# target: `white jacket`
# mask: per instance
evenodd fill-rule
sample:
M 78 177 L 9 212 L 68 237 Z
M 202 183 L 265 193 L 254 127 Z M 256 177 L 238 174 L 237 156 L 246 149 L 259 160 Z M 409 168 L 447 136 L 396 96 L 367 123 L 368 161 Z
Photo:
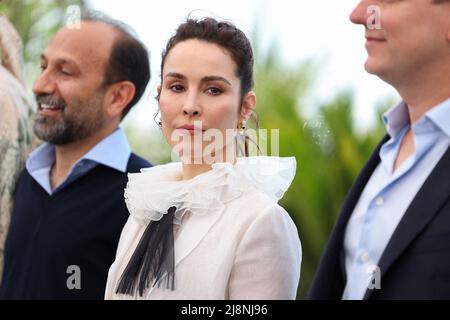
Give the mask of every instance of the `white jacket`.
M 105 299 L 265 299 L 295 299 L 300 276 L 301 248 L 296 226 L 286 211 L 277 203 L 291 183 L 295 173 L 295 158 L 253 157 L 238 159 L 237 164 L 233 165 L 226 163 L 214 164 L 212 170 L 187 181 L 178 181 L 181 175 L 181 163 L 173 163 L 144 170 L 140 174 L 129 174 L 129 182 L 125 194 L 131 215 L 122 232 L 115 261 L 109 271 Z M 159 220 L 163 211 L 174 204 L 178 207 L 176 220 L 179 225 L 175 234 L 175 290 L 155 286 L 148 289 L 143 297 L 115 294 L 118 282 L 146 227 L 151 220 Z

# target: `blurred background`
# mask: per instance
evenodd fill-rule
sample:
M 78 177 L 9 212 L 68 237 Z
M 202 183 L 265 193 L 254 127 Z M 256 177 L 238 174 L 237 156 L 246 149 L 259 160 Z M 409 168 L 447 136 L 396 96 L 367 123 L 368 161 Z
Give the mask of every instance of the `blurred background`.
M 283 0 L 235 0 L 223 1 L 201 0 L 146 1 L 140 0 L 0 0 L 0 14 L 6 15 L 19 31 L 24 42 L 25 68 L 29 94 L 32 101 L 31 85 L 39 72 L 39 57 L 57 28 L 66 22 L 70 12 L 66 9 L 71 5 L 100 10 L 132 26 L 151 52 L 152 79 L 143 98 L 123 122 L 132 150 L 155 164 L 170 162 L 170 151 L 153 119 L 157 109 L 155 98 L 160 76 L 161 51 L 177 26 L 189 16 L 194 17 L 211 16 L 233 22 L 250 37 L 255 53 L 255 88 L 260 127 L 266 129 L 279 129 L 279 156 L 296 156 L 298 165 L 296 178 L 280 204 L 290 213 L 298 228 L 303 250 L 302 270 L 298 298 L 305 299 L 325 245 L 347 191 L 378 141 L 385 133 L 380 115 L 399 98 L 393 89 L 375 77 L 367 74 L 363 67 L 366 58 L 363 27 L 350 24 L 348 17 L 357 0 L 344 1 L 326 0 L 305 1 Z

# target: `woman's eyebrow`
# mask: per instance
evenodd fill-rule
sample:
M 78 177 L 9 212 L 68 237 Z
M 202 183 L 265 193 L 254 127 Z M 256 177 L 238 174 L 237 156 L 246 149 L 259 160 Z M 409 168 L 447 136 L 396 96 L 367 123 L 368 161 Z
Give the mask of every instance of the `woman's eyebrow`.
M 230 86 L 231 86 L 231 83 L 225 78 L 221 76 L 217 76 L 213 75 L 211 76 L 206 76 L 201 79 L 201 82 L 220 81 L 224 82 L 225 83 Z M 169 77 L 176 78 L 181 80 L 185 80 L 188 78 L 184 75 L 176 72 L 171 72 L 165 75 L 167 76 L 164 77 Z
M 171 77 L 183 80 L 186 80 L 187 79 L 186 76 L 183 75 L 179 73 L 173 72 L 167 73 L 165 77 Z
M 201 81 L 203 82 L 216 81 L 221 81 L 231 86 L 231 84 L 226 78 L 219 76 L 205 76 L 207 77 L 203 77 Z

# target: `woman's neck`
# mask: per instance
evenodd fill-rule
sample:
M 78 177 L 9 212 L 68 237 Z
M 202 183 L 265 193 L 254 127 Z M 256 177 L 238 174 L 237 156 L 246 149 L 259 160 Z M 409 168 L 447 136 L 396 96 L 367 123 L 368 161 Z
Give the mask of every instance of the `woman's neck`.
M 227 162 L 232 164 L 236 164 L 236 155 L 226 157 L 222 157 L 217 153 L 207 162 L 203 161 L 199 162 L 191 161 L 188 163 L 183 162 L 182 169 L 182 180 L 189 180 L 200 174 L 204 173 L 212 169 L 212 163 L 218 163 Z M 226 152 L 221 154 L 226 155 Z
M 187 164 L 183 163 L 182 170 L 182 180 L 189 180 L 200 174 L 204 173 L 212 169 L 212 166 L 208 164 Z

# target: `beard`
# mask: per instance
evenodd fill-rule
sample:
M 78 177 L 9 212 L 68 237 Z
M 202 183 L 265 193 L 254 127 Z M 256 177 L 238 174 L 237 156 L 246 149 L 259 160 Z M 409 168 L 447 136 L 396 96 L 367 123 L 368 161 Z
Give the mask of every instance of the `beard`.
M 103 100 L 103 94 L 100 92 L 96 92 L 93 97 L 85 100 L 75 99 L 68 104 L 63 98 L 43 94 L 35 96 L 38 104 L 44 104 L 60 108 L 61 117 L 55 117 L 42 115 L 38 113 L 35 114 L 33 126 L 34 132 L 39 139 L 54 145 L 64 145 L 87 138 L 100 130 L 104 125 L 105 121 L 105 117 L 102 110 Z

